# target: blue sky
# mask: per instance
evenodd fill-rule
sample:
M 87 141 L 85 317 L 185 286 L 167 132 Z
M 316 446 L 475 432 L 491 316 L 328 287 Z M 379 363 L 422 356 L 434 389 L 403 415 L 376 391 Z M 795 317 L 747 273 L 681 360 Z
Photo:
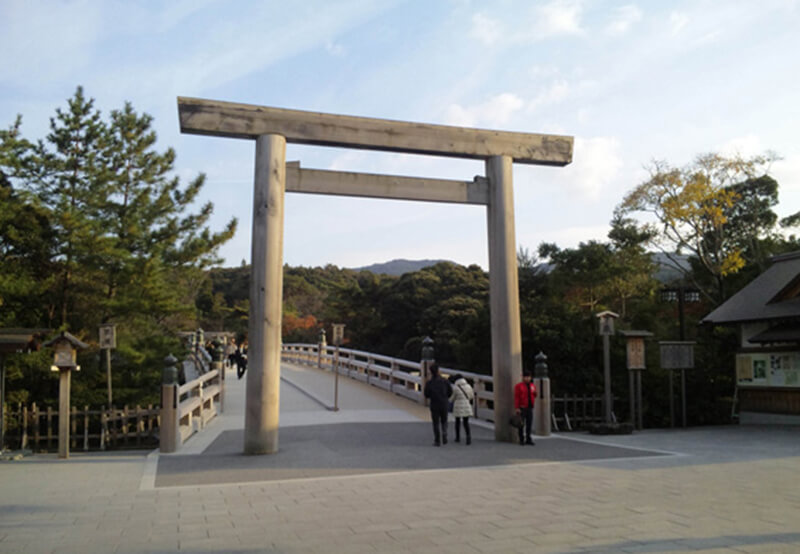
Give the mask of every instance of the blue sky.
M 575 136 L 574 162 L 565 168 L 514 165 L 517 245 L 534 251 L 542 241 L 569 248 L 589 239 L 604 240 L 613 209 L 628 191 L 647 177 L 645 166 L 655 158 L 680 166 L 709 151 L 750 155 L 772 150 L 784 157 L 771 168 L 781 187 L 780 216 L 800 210 L 800 100 L 800 4 L 797 0 L 636 2 L 604 0 L 408 0 L 346 0 L 266 1 L 177 0 L 169 2 L 3 0 L 0 4 L 0 125 L 9 126 L 18 112 L 23 115 L 23 132 L 29 139 L 45 136 L 49 119 L 80 84 L 104 114 L 130 100 L 138 111 L 153 114 L 160 148 L 175 147 L 178 174 L 187 179 L 203 172 L 209 177 L 201 200 L 216 205 L 211 227 L 218 230 L 234 215 L 240 220 L 236 237 L 220 251 L 229 266 L 249 261 L 254 142 L 179 134 L 176 96 L 188 96 L 331 113 Z M 283 260 L 292 265 L 354 267 L 396 258 L 440 258 L 487 267 L 486 213 L 482 207 L 287 194 Z M 289 145 L 286 159 L 301 161 L 303 167 L 465 179 L 484 172 L 483 162 Z

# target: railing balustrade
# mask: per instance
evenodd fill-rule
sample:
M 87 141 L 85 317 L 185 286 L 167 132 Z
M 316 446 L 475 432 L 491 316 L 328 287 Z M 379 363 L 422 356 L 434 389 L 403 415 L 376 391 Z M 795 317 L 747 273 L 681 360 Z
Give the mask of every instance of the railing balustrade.
M 367 352 L 339 347 L 339 373 L 420 403 L 424 402 L 423 391 L 424 385 L 421 380 L 422 363 Z M 603 395 L 566 395 L 562 397 L 551 397 L 551 419 L 555 430 L 573 430 L 604 421 Z M 320 350 L 317 344 L 283 344 L 281 359 L 333 371 L 336 364 L 336 346 L 327 346 Z M 475 417 L 482 420 L 493 421 L 493 377 L 486 375 L 440 367 L 440 373 L 445 376 L 455 373 L 471 380 L 475 395 L 474 409 Z
M 175 383 L 166 383 L 162 385 L 162 399 L 160 447 L 161 451 L 167 453 L 177 451 L 184 442 L 195 433 L 203 429 L 208 421 L 214 418 L 222 408 L 224 385 L 223 370 L 214 369 L 183 385 Z

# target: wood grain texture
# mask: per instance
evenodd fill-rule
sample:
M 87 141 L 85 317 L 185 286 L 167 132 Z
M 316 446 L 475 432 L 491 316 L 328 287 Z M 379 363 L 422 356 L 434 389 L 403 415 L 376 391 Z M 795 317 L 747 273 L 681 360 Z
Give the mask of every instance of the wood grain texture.
M 286 163 L 286 192 L 291 192 L 404 200 L 481 205 L 488 205 L 488 180 L 477 175 L 473 181 L 463 181 L 349 172 L 308 169 L 301 169 L 297 162 Z
M 183 97 L 177 97 L 181 132 L 233 138 L 254 139 L 261 135 L 272 134 L 284 136 L 288 143 L 305 144 L 487 160 L 491 156 L 507 156 L 519 163 L 561 166 L 572 163 L 573 137 L 567 136 L 487 130 L 320 113 Z

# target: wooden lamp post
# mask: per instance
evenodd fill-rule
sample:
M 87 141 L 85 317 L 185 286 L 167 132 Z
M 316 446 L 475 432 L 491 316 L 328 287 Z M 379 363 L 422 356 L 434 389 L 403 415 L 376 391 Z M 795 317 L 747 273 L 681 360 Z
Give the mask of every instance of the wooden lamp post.
M 620 316 L 613 312 L 606 310 L 595 315 L 599 321 L 599 334 L 603 337 L 604 383 L 604 400 L 605 422 L 612 423 L 613 405 L 613 399 L 611 391 L 610 362 L 610 338 L 614 333 L 614 320 Z
M 69 457 L 69 423 L 71 370 L 79 371 L 80 369 L 76 362 L 77 349 L 85 349 L 89 346 L 66 331 L 62 331 L 60 335 L 43 345 L 52 347 L 54 351 L 54 363 L 50 370 L 59 372 L 60 377 L 59 386 L 59 433 L 58 437 L 59 447 L 59 458 L 65 459 Z

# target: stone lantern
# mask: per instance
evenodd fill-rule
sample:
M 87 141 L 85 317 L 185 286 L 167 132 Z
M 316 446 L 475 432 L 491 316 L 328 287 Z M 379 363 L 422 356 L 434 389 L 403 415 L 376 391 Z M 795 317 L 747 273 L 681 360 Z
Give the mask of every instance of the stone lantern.
M 59 458 L 65 459 L 69 457 L 70 409 L 70 396 L 71 370 L 79 371 L 80 369 L 76 362 L 77 350 L 88 348 L 88 344 L 84 343 L 66 331 L 62 331 L 60 335 L 43 345 L 54 349 L 54 362 L 50 370 L 59 372 L 59 439 Z

